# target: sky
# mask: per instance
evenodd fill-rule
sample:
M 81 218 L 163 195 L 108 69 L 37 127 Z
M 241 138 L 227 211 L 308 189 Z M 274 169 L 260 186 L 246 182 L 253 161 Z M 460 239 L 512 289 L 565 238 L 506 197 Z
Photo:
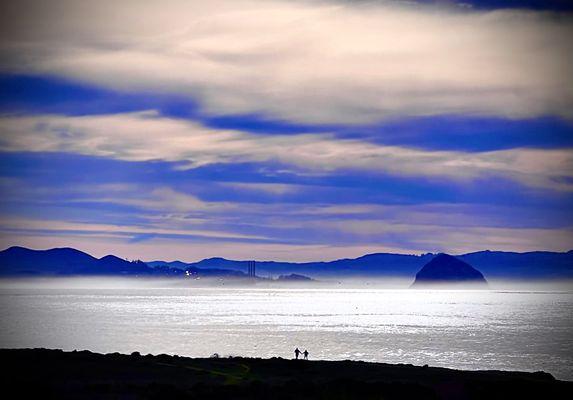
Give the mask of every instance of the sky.
M 573 249 L 573 4 L 568 1 L 475 1 L 213 0 L 122 1 L 24 0 L 0 4 L 0 248 L 16 245 L 33 248 L 74 247 L 100 257 L 110 253 L 131 259 L 192 261 L 215 256 L 238 259 L 301 261 L 329 260 L 379 252 L 418 254 L 428 252 L 463 253 L 484 250 L 527 251 L 538 250 L 565 251 Z

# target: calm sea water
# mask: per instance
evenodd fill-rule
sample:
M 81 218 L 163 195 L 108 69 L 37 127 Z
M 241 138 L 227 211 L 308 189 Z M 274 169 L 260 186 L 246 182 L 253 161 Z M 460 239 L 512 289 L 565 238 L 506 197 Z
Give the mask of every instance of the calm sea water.
M 0 348 L 37 347 L 71 349 L 87 349 L 98 352 L 120 352 L 163 353 L 202 357 L 214 354 L 271 357 L 291 357 L 293 348 L 308 349 L 311 359 L 346 359 L 439 366 L 466 369 L 544 370 L 561 379 L 573 380 L 573 293 L 569 291 L 426 291 L 378 289 L 310 288 L 254 288 L 145 287 L 82 285 L 70 284 L 29 286 L 0 283 Z

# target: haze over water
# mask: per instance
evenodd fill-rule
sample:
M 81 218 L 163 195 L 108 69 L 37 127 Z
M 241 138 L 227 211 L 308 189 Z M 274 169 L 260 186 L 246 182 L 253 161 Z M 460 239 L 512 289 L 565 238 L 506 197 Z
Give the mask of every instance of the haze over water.
M 109 281 L 71 280 L 37 282 L 3 281 L 0 285 L 0 348 L 29 347 L 61 348 L 66 350 L 83 349 L 104 353 L 115 352 L 167 353 L 203 358 L 213 354 L 258 357 L 291 357 L 295 347 L 309 350 L 311 359 L 345 359 L 438 366 L 466 369 L 544 370 L 561 379 L 573 380 L 573 343 L 569 335 L 573 330 L 573 291 L 519 290 L 417 290 L 338 286 L 334 287 L 275 288 L 271 287 L 169 287 L 161 282 Z

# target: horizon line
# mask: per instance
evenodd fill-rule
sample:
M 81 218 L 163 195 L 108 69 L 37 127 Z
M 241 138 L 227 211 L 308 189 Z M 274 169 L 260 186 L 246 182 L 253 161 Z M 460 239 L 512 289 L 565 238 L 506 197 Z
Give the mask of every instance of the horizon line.
M 56 247 L 39 249 L 16 245 L 13 245 L 0 250 L 0 252 L 4 252 L 10 249 L 17 248 L 34 251 L 44 251 L 68 249 L 81 252 L 90 256 L 96 259 L 101 259 L 110 256 L 114 256 L 118 258 L 130 261 L 141 261 L 145 263 L 159 261 L 168 263 L 175 262 L 180 262 L 189 264 L 196 263 L 206 260 L 214 259 L 218 258 L 230 261 L 243 262 L 253 261 L 262 263 L 269 262 L 294 264 L 317 263 L 326 263 L 344 260 L 354 260 L 373 255 L 385 254 L 389 255 L 421 257 L 428 255 L 448 254 L 457 257 L 473 254 L 486 252 L 509 253 L 518 254 L 541 253 L 566 254 L 573 252 L 573 248 L 569 250 L 563 251 L 538 250 L 526 251 L 517 251 L 497 250 L 487 249 L 457 254 L 453 254 L 441 251 L 435 252 L 405 253 L 380 252 L 368 253 L 355 257 L 346 257 L 334 259 L 313 261 L 290 261 L 272 260 L 240 259 L 228 258 L 217 256 L 207 257 L 193 261 L 184 261 L 180 259 L 174 259 L 170 261 L 158 259 L 147 260 L 137 259 L 132 259 L 128 257 L 124 257 L 111 253 L 105 255 L 101 257 L 97 257 L 86 251 L 76 248 L 67 246 L 61 247 Z

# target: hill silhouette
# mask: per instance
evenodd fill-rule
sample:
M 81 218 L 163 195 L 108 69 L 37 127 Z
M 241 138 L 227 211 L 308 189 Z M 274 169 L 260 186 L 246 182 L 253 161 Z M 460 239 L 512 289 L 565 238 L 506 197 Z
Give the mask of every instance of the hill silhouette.
M 219 257 L 205 259 L 198 262 L 188 263 L 180 261 L 170 261 L 132 262 L 111 255 L 99 259 L 81 251 L 70 248 L 59 248 L 47 250 L 33 250 L 21 247 L 12 247 L 0 252 L 0 275 L 136 275 L 183 276 L 187 272 L 192 275 L 230 277 L 245 277 L 249 261 L 231 260 Z M 257 261 L 257 275 L 262 276 L 273 276 L 295 274 L 308 276 L 312 278 L 345 277 L 413 277 L 421 268 L 436 256 L 431 253 L 417 255 L 382 253 L 373 253 L 356 258 L 330 261 L 296 263 L 271 261 Z M 471 265 L 490 278 L 523 279 L 573 279 L 573 251 L 561 253 L 555 252 L 529 252 L 525 253 L 490 251 L 482 251 L 455 256 L 460 260 Z
M 326 277 L 360 277 L 364 276 L 379 277 L 412 277 L 426 264 L 434 258 L 436 254 L 429 253 L 418 255 L 383 253 L 374 253 L 351 259 L 343 259 L 325 262 L 306 262 L 302 263 L 267 261 L 257 261 L 257 271 L 262 275 L 287 275 L 292 273 L 305 275 L 315 278 Z M 457 258 L 471 265 L 490 278 L 515 279 L 573 279 L 573 251 L 565 252 L 552 252 L 540 251 L 520 253 L 484 250 L 479 252 L 456 255 Z M 217 268 L 246 271 L 248 261 L 231 260 L 218 257 L 185 264 L 189 267 L 200 268 Z
M 141 275 L 148 276 L 154 274 L 154 270 L 142 261 L 128 261 L 112 255 L 105 256 L 99 259 L 81 251 L 71 248 L 56 248 L 48 250 L 33 250 L 21 247 L 12 247 L 0 252 L 0 275 L 29 275 L 34 276 L 55 275 L 59 276 L 74 275 Z
M 296 274 L 292 273 L 294 274 L 284 275 L 280 275 L 278 278 L 279 281 L 283 281 L 302 282 L 309 282 L 313 281 L 313 279 L 309 277 L 302 275 Z
M 478 285 L 482 287 L 487 287 L 487 282 L 482 273 L 467 263 L 457 258 L 447 254 L 439 254 L 429 262 L 417 273 L 412 287 L 418 287 L 437 284 L 457 284 L 462 283 L 467 284 Z
M 190 358 L 167 355 L 142 355 L 137 352 L 127 355 L 116 353 L 100 354 L 83 351 L 64 352 L 60 350 L 34 349 L 0 349 L 0 356 L 8 367 L 1 377 L 5 393 L 18 393 L 20 398 L 91 399 L 107 398 L 112 399 L 269 399 L 277 400 L 298 399 L 425 399 L 433 400 L 497 399 L 570 399 L 573 393 L 573 382 L 561 381 L 544 372 L 484 371 L 466 371 L 406 364 L 390 364 L 354 361 L 305 361 L 276 358 L 268 359 L 235 357 L 231 358 Z
M 57 248 L 46 250 L 35 250 L 14 246 L 0 252 L 0 276 L 139 276 L 148 277 L 157 276 L 180 277 L 185 275 L 186 271 L 180 268 L 171 267 L 168 263 L 157 265 L 153 267 L 139 260 L 133 261 L 126 260 L 113 255 L 107 255 L 99 259 L 81 251 L 71 248 Z M 191 275 L 205 277 L 226 277 L 241 278 L 247 276 L 243 272 L 223 269 L 204 269 L 187 267 L 187 272 Z

